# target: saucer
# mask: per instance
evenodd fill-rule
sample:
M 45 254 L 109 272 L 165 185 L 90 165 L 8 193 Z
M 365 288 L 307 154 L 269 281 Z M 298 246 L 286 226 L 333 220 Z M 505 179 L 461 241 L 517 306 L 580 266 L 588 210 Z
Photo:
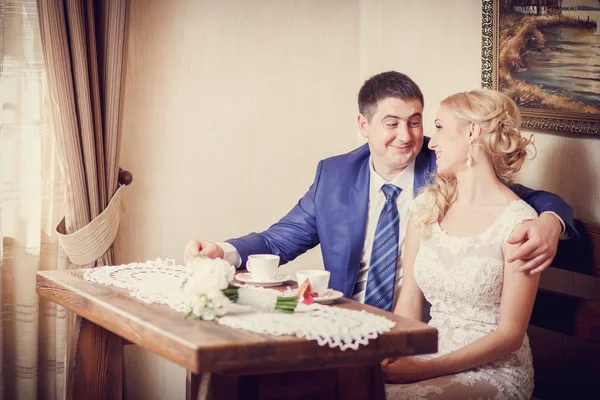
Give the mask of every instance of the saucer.
M 287 281 L 291 280 L 291 276 L 287 274 L 277 274 L 275 279 L 270 281 L 258 280 L 253 279 L 250 273 L 240 273 L 234 276 L 236 277 L 234 278 L 249 285 L 261 286 L 265 287 L 278 286 Z
M 329 304 L 333 302 L 333 301 L 343 297 L 343 293 L 339 291 L 331 289 L 329 289 L 326 294 L 320 297 L 317 297 L 313 298 L 314 301 L 321 304 Z

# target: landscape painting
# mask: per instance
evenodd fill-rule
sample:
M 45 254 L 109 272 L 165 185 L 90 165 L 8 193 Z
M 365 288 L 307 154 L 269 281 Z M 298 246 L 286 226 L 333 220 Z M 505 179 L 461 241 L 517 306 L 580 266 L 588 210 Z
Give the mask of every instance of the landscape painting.
M 482 83 L 484 87 L 495 88 L 509 95 L 521 109 L 524 127 L 567 132 L 600 134 L 600 32 L 598 28 L 600 17 L 600 0 L 483 0 L 483 26 Z

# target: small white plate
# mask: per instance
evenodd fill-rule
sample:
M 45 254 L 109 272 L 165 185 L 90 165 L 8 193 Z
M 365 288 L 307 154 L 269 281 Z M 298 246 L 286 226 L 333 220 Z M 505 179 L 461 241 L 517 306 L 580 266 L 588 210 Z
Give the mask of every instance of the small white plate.
M 338 299 L 344 296 L 342 292 L 331 289 L 329 289 L 327 293 L 324 296 L 318 297 L 313 298 L 314 301 L 318 303 L 325 304 L 329 304 Z
M 261 281 L 263 280 L 258 281 L 253 279 L 250 273 L 242 273 L 235 275 L 236 279 L 249 285 L 261 286 L 266 287 L 278 286 L 287 281 L 291 280 L 291 276 L 287 274 L 277 274 L 275 279 L 270 281 Z

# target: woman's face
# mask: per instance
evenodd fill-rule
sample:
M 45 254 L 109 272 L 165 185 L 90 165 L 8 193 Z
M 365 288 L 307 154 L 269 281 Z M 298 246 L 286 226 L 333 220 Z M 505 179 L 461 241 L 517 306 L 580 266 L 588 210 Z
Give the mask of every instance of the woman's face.
M 467 156 L 469 149 L 469 143 L 470 123 L 459 120 L 448 110 L 443 106 L 437 112 L 435 121 L 436 133 L 431 139 L 429 143 L 429 148 L 435 152 L 437 157 L 437 172 L 442 176 L 450 177 L 454 176 L 463 169 L 467 168 Z

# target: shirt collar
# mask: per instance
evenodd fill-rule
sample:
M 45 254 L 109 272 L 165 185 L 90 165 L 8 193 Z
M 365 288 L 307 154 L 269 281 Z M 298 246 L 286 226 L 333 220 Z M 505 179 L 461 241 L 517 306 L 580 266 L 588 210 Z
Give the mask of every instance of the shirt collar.
M 398 187 L 403 191 L 409 191 L 412 197 L 413 190 L 414 176 L 415 160 L 411 161 L 402 172 L 398 175 L 390 182 L 388 182 L 384 179 L 374 170 L 372 158 L 369 159 L 370 177 L 370 193 L 376 193 L 381 192 L 381 188 L 384 184 L 391 183 Z

